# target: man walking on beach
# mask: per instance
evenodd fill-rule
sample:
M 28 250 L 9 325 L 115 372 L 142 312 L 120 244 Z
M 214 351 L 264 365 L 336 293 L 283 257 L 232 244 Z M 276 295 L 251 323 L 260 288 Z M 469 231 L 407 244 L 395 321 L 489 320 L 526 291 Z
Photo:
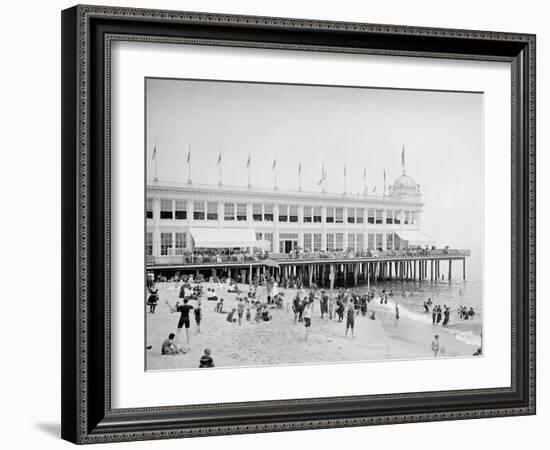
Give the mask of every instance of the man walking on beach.
M 351 327 L 351 333 L 352 339 L 354 336 L 354 327 L 355 313 L 354 306 L 352 302 L 350 302 L 348 307 L 346 324 L 345 337 L 347 337 L 348 331 Z
M 303 320 L 305 324 L 305 341 L 308 341 L 308 337 L 311 326 L 312 307 L 313 301 L 310 301 L 305 303 L 303 307 L 303 312 L 302 314 Z

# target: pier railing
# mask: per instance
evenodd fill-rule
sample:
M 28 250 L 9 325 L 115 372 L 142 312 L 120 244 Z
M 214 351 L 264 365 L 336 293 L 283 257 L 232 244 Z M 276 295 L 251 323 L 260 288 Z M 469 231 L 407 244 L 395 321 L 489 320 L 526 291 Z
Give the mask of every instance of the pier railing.
M 261 255 L 251 254 L 222 255 L 214 256 L 189 254 L 185 255 L 165 255 L 157 257 L 151 256 L 147 256 L 146 262 L 147 266 L 176 265 L 203 264 L 211 266 L 221 265 L 231 263 L 246 263 L 255 264 L 260 263 L 265 260 L 269 260 L 278 262 L 299 261 L 319 261 L 348 259 L 352 261 L 368 258 L 416 258 L 423 257 L 427 258 L 432 257 L 440 258 L 451 257 L 466 257 L 470 256 L 470 251 L 461 249 L 433 249 L 429 250 L 421 249 L 412 249 L 410 250 L 370 251 L 347 251 L 303 252 L 287 254 L 274 253 Z

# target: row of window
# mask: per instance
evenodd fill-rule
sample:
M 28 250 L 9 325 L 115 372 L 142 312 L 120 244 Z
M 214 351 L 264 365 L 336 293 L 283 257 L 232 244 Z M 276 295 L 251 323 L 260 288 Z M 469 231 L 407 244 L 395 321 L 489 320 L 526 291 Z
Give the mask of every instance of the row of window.
M 187 220 L 187 204 L 185 200 L 177 200 L 161 199 L 160 219 L 166 219 Z M 218 202 L 195 201 L 193 205 L 193 220 L 202 221 L 219 221 Z M 223 221 L 248 221 L 247 207 L 246 203 L 223 203 Z M 252 220 L 256 222 L 274 222 L 274 204 L 258 204 L 254 203 L 252 207 Z M 416 213 L 412 211 L 386 210 L 386 224 L 401 224 L 401 220 L 405 224 L 416 224 Z M 278 222 L 298 223 L 298 205 L 279 205 Z M 303 211 L 303 223 L 322 223 L 322 208 L 318 206 L 304 206 Z M 344 223 L 344 207 L 327 207 L 325 223 Z M 352 224 L 364 224 L 364 208 L 351 208 L 347 209 L 346 222 Z M 383 209 L 367 209 L 367 224 L 383 224 Z M 152 199 L 147 199 L 146 218 L 153 219 Z
M 337 251 L 350 250 L 359 251 L 364 249 L 364 233 L 348 233 L 348 238 L 347 247 L 344 249 L 344 233 L 326 233 L 326 251 Z M 160 234 L 160 254 L 164 256 L 167 255 L 182 255 L 187 247 L 187 233 L 183 232 L 166 232 Z M 287 253 L 298 246 L 298 233 L 280 233 L 279 238 L 279 253 Z M 318 251 L 322 250 L 322 233 L 304 233 L 303 238 L 303 249 L 309 251 Z M 383 233 L 367 233 L 367 249 L 376 249 L 383 248 Z M 398 237 L 393 233 L 386 233 L 386 250 L 394 250 L 398 245 Z M 256 233 L 256 240 L 267 240 L 270 244 L 267 250 L 273 252 L 274 233 Z M 146 235 L 146 255 L 153 255 L 153 242 L 152 233 L 148 232 Z

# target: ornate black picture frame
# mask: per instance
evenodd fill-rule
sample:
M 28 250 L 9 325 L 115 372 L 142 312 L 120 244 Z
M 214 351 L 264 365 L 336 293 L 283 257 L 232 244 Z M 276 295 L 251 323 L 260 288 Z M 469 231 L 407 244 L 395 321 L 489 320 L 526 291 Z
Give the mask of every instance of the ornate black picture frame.
M 535 414 L 535 35 L 353 23 L 90 6 L 76 6 L 62 12 L 62 438 L 79 444 L 90 443 L 291 430 Z M 510 62 L 512 69 L 512 171 L 510 175 L 512 182 L 512 299 L 511 386 L 503 388 L 321 398 L 205 405 L 119 409 L 111 408 L 110 299 L 110 55 L 111 43 L 117 40 L 231 46 L 327 52 L 337 52 Z

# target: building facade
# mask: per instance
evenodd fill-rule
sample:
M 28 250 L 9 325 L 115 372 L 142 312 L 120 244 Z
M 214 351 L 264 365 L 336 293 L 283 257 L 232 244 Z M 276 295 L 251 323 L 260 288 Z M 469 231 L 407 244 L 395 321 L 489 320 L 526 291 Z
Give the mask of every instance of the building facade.
M 199 229 L 220 230 L 220 233 L 244 228 L 253 230 L 258 241 L 268 241 L 268 252 L 273 253 L 288 253 L 297 247 L 309 251 L 390 250 L 407 248 L 417 236 L 422 242 L 421 221 L 422 206 L 420 186 L 404 173 L 379 195 L 361 195 L 346 193 L 312 192 L 218 185 L 203 185 L 191 183 L 170 183 L 156 180 L 148 182 L 146 205 L 146 254 L 160 264 L 194 250 L 193 231 Z

